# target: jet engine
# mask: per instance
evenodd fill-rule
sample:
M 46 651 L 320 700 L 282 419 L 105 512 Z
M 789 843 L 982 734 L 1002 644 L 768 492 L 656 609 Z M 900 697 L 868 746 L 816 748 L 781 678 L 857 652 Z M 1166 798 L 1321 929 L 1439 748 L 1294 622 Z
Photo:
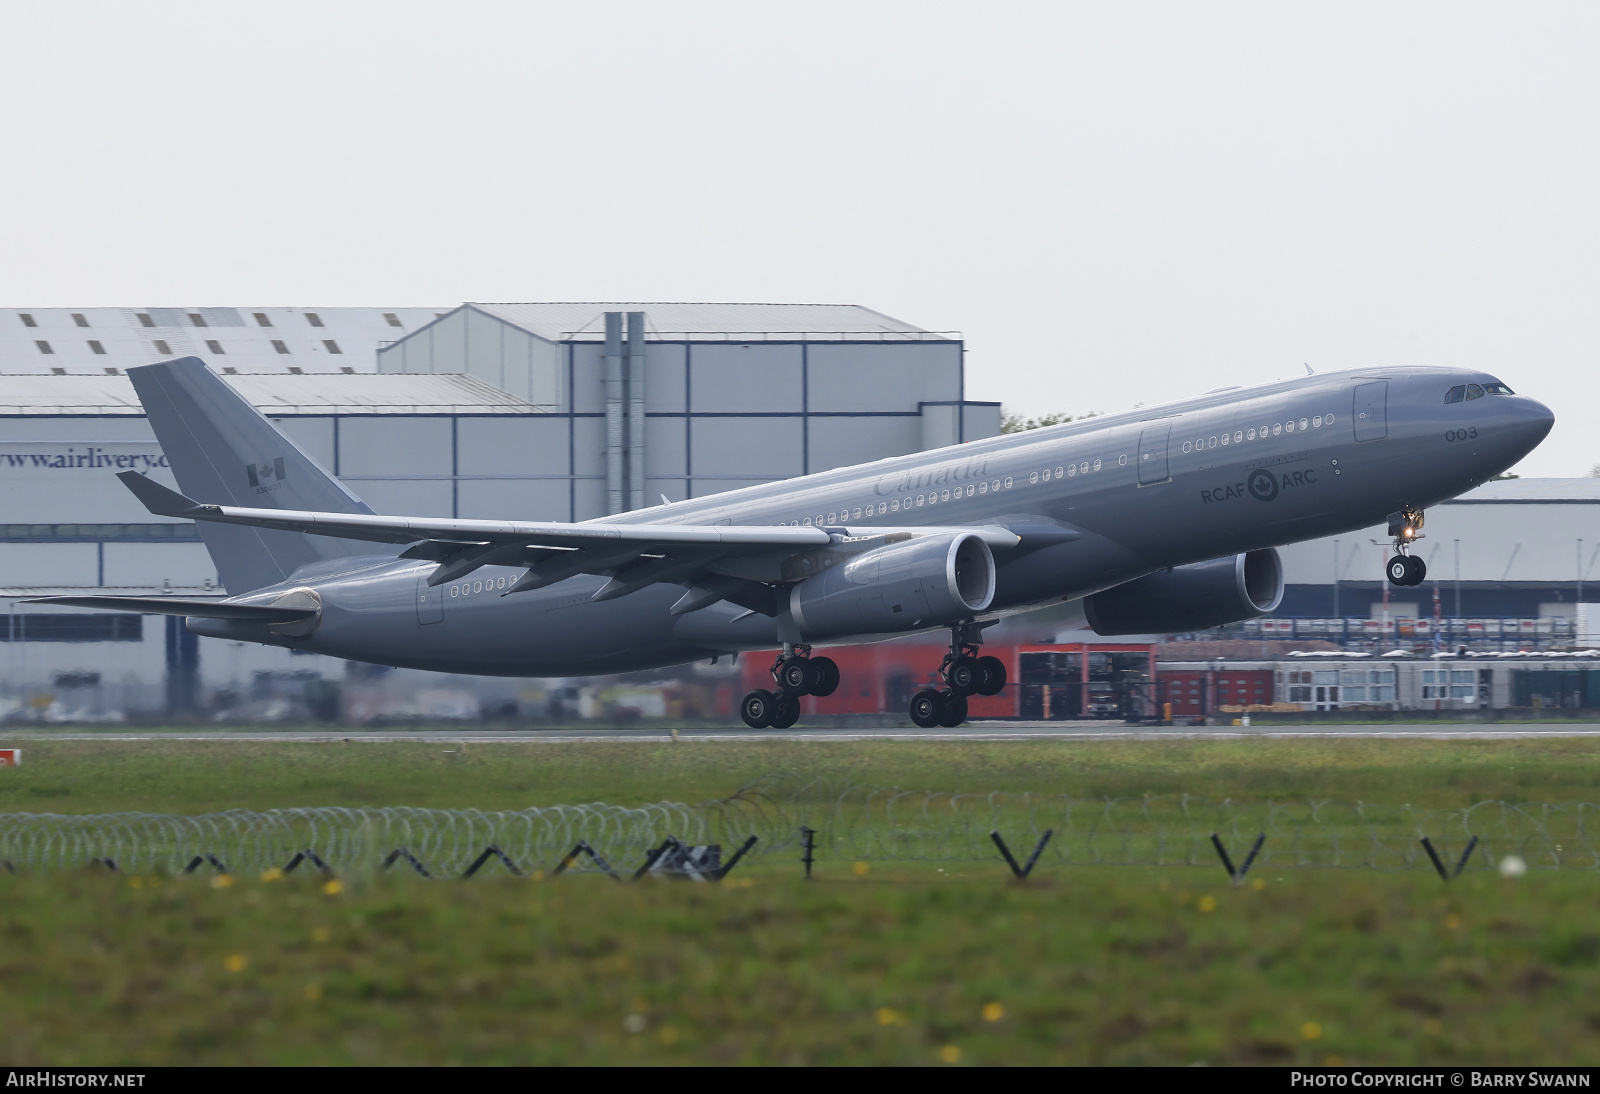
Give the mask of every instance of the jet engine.
M 792 587 L 789 603 L 794 620 L 805 639 L 816 639 L 857 634 L 887 633 L 955 622 L 987 609 L 994 596 L 996 567 L 989 546 L 978 536 L 966 532 L 909 538 L 865 551 Z
M 1284 592 L 1283 570 L 1276 549 L 1269 548 L 1160 571 L 1091 596 L 1084 601 L 1084 612 L 1092 629 L 1101 636 L 1181 632 L 1203 629 L 1265 615 L 1278 607 Z

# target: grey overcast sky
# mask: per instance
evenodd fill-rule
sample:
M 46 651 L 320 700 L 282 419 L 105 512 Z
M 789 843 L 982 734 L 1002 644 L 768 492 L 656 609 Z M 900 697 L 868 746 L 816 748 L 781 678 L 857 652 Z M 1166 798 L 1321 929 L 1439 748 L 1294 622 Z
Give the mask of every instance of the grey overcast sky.
M 1591 3 L 826 3 L 217 3 L 0 2 L 0 305 L 442 305 L 467 300 L 715 300 L 855 302 L 968 339 L 968 392 L 1027 412 L 1100 410 L 1304 371 L 1404 362 L 1482 367 L 1557 408 L 1557 430 L 1518 470 L 1527 475 L 1583 475 L 1600 460 L 1600 411 L 1596 404 L 1600 7 Z

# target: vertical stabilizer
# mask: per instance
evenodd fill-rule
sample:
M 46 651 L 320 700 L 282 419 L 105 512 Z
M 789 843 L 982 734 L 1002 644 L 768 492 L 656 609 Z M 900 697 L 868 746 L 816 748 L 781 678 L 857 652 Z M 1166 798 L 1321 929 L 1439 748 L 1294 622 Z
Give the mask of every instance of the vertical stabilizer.
M 198 358 L 188 357 L 126 370 L 182 492 L 200 503 L 368 515 L 373 512 Z M 235 595 L 282 581 L 303 565 L 349 556 L 382 553 L 376 545 L 296 533 L 201 522 L 199 530 L 226 590 Z

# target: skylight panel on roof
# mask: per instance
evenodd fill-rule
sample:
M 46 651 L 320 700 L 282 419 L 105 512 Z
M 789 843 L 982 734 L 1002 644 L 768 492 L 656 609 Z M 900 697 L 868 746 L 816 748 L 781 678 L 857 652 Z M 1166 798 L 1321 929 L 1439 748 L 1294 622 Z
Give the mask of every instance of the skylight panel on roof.
M 84 314 L 80 313 L 71 313 L 71 316 L 77 326 L 86 328 L 91 325 Z
M 93 354 L 102 355 L 106 352 L 101 342 L 96 340 L 89 340 L 87 343 Z
M 19 313 L 19 317 L 24 326 L 32 328 L 37 326 L 35 319 L 30 313 Z
M 272 339 L 271 344 L 278 354 L 289 354 L 291 351 L 283 340 Z
M 171 355 L 170 347 L 168 342 L 163 340 L 153 340 L 153 344 L 157 352 L 163 355 Z
M 104 371 L 108 375 L 120 375 L 119 368 L 107 366 Z
M 399 318 L 396 313 L 383 313 L 383 317 L 390 326 L 395 327 L 404 327 L 403 323 Z
M 53 349 L 48 341 L 44 340 L 36 340 L 35 344 L 41 354 L 49 355 L 54 353 Z
M 194 327 L 206 327 L 208 324 L 204 316 L 197 312 L 195 313 L 187 313 L 188 318 Z
M 145 312 L 138 312 L 136 316 L 142 327 L 151 328 L 156 325 L 150 314 Z
M 64 367 L 54 366 L 51 369 L 52 375 L 66 375 L 67 371 Z
M 291 374 L 299 375 L 303 374 L 303 370 L 297 366 L 289 366 L 287 370 Z
M 342 354 L 342 351 L 335 339 L 322 340 L 324 345 L 330 354 Z
M 256 312 L 252 314 L 260 327 L 272 327 L 273 325 L 266 313 Z
M 309 323 L 314 327 L 323 327 L 324 324 L 320 316 L 314 312 L 306 312 L 305 315 Z
M 225 353 L 224 349 L 219 341 L 214 339 L 207 339 L 206 343 L 208 350 L 214 354 L 221 355 Z

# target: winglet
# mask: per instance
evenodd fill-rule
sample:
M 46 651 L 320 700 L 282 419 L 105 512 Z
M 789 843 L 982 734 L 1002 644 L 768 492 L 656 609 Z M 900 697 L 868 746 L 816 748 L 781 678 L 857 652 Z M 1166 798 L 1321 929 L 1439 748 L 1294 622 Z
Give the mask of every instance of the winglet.
M 139 472 L 131 471 L 118 472 L 117 476 L 124 484 L 152 514 L 173 517 L 187 517 L 204 507 L 182 494 L 165 487 Z

